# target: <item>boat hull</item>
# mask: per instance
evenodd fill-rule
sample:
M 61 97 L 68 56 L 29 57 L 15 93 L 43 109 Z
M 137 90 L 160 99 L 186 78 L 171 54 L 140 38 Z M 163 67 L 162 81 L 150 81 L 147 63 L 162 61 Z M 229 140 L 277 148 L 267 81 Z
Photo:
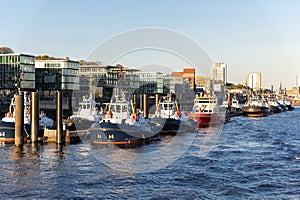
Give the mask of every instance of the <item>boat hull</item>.
M 14 143 L 15 141 L 15 123 L 11 122 L 2 122 L 4 121 L 0 122 L 0 142 L 9 143 Z M 30 139 L 30 126 L 29 124 L 25 124 L 24 127 L 24 142 L 28 142 L 26 141 Z
M 252 106 L 244 106 L 243 111 L 244 115 L 248 116 L 249 117 L 261 117 L 268 116 L 270 113 L 270 109 L 268 107 Z
M 270 108 L 271 112 L 274 113 L 281 113 L 282 111 L 282 110 L 279 106 L 275 106 L 271 105 Z
M 76 119 L 72 119 L 72 126 L 73 126 L 75 130 L 88 130 L 95 122 L 96 121 L 91 121 L 86 119 L 74 118 Z
M 193 113 L 189 114 L 189 117 L 197 122 L 197 128 L 206 128 L 212 126 L 223 124 L 224 124 L 226 120 L 225 113 L 226 112 L 222 113 L 221 112 L 219 113 Z
M 295 108 L 291 105 L 286 105 L 286 106 L 288 110 L 289 111 L 295 110 L 293 109 Z
M 160 134 L 163 135 L 176 135 L 177 133 L 181 133 L 185 132 L 194 131 L 196 127 L 196 125 L 193 126 L 193 124 L 188 122 L 172 118 L 157 118 L 157 117 L 151 119 L 151 122 L 158 123 L 162 125 L 162 129 L 160 130 Z
M 230 107 L 230 116 L 232 117 L 236 116 L 240 116 L 243 115 L 243 110 L 240 108 L 234 107 Z
M 139 143 L 144 141 L 151 140 L 151 138 L 153 138 L 157 137 L 159 130 L 160 129 L 152 129 L 146 130 L 144 126 L 138 126 L 123 124 L 119 124 L 107 122 L 103 122 L 99 123 L 94 123 L 91 127 L 90 129 L 91 141 L 93 144 L 106 144 L 125 145 L 129 145 Z

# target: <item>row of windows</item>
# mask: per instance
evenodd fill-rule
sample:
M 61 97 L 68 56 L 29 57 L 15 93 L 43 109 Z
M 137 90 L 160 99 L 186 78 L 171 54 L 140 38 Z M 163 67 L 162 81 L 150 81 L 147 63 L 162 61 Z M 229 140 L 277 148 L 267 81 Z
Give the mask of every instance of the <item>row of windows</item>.
M 56 83 L 38 83 L 36 87 L 36 88 L 44 90 L 55 90 L 59 89 L 66 90 L 79 90 L 79 84 L 75 83 L 61 83 L 61 84 L 54 82 Z
M 80 68 L 80 73 L 95 72 L 103 73 L 107 72 L 107 69 L 105 68 L 101 68 L 95 67 L 97 68 Z
M 30 65 L 22 64 L 18 64 L 14 63 L 16 64 L 0 64 L 0 73 L 11 72 L 31 72 L 29 73 L 35 72 L 35 70 L 34 66 Z
M 35 61 L 34 57 L 22 55 L 5 55 L 3 56 L 4 55 L 0 56 L 0 63 L 5 64 L 11 64 L 18 63 L 29 64 L 34 65 Z
M 44 64 L 44 68 L 57 68 L 55 69 L 60 68 L 67 68 L 72 69 L 79 70 L 79 63 L 68 62 L 64 62 L 59 61 L 55 62 L 38 62 Z
M 61 63 L 45 63 L 44 66 L 46 68 L 60 68 L 61 67 Z
M 17 86 L 16 85 L 14 81 L 0 81 L 0 88 L 3 89 L 16 89 Z M 33 80 L 24 80 L 20 82 L 20 87 L 24 89 L 31 89 L 35 88 L 35 81 Z
M 75 62 L 66 62 L 66 66 L 67 68 L 76 69 L 78 70 L 79 68 L 79 63 Z
M 79 76 L 79 71 L 78 70 L 70 69 L 62 69 L 62 75 L 65 76 Z
M 62 82 L 66 82 L 79 83 L 79 77 L 70 77 L 62 76 L 61 78 Z

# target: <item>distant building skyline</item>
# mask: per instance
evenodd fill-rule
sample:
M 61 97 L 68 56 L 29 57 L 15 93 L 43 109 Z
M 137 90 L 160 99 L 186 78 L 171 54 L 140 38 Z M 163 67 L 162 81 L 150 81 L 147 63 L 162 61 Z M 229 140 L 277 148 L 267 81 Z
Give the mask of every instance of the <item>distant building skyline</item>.
M 296 87 L 300 87 L 300 75 L 297 75 L 296 78 Z
M 252 89 L 254 90 L 252 91 L 257 91 L 261 89 L 262 89 L 261 82 L 261 72 L 252 72 L 248 74 L 246 79 L 247 87 L 251 88 Z
M 222 81 L 225 85 L 227 82 L 227 64 L 226 64 L 223 62 L 217 62 L 219 63 L 214 63 L 212 67 L 210 72 L 210 76 L 212 80 Z

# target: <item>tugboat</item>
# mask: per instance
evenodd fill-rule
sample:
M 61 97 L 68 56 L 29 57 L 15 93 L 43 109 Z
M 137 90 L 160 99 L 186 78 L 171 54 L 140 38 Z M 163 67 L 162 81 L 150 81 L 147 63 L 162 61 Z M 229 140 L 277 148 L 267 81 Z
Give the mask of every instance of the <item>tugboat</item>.
M 233 97 L 230 103 L 230 112 L 231 116 L 239 116 L 243 114 L 243 110 L 241 105 L 239 103 L 238 99 L 234 98 Z
M 205 128 L 216 125 L 224 124 L 226 120 L 226 110 L 218 105 L 217 99 L 215 95 L 208 95 L 210 94 L 202 95 L 198 94 L 194 100 L 194 104 L 192 112 L 187 115 L 193 120 L 197 121 L 197 128 Z
M 243 114 L 249 117 L 259 117 L 268 116 L 270 113 L 270 107 L 267 101 L 259 96 L 251 96 L 253 97 L 249 97 L 248 101 L 245 104 L 243 108 Z
M 151 118 L 151 122 L 155 122 L 160 124 L 163 126 L 160 132 L 161 135 L 175 135 L 178 133 L 186 132 L 190 131 L 194 131 L 196 127 L 196 123 L 195 125 L 193 125 L 193 121 L 189 119 L 187 115 L 180 111 L 177 98 L 176 100 L 172 100 L 172 95 L 169 95 L 169 96 L 159 101 L 158 105 L 156 105 L 155 116 L 154 114 Z
M 291 102 L 287 96 L 285 94 L 283 97 L 279 98 L 278 102 L 283 105 L 285 105 L 287 110 L 289 111 L 294 110 L 294 107 L 293 107 Z
M 0 140 L 1 142 L 10 143 L 14 143 L 15 141 L 15 95 L 11 100 L 10 106 L 9 107 L 9 111 L 0 123 Z M 24 93 L 24 142 L 25 142 L 30 139 L 30 107 L 29 94 Z M 43 112 L 40 114 L 39 127 L 39 133 L 38 137 L 42 137 L 43 136 L 43 132 L 45 128 L 54 128 L 55 126 L 54 121 L 46 116 Z
M 159 124 L 154 123 L 150 123 L 150 120 L 142 117 L 141 114 L 136 113 L 134 108 L 132 104 L 130 109 L 130 103 L 126 101 L 123 94 L 119 95 L 115 95 L 115 102 L 111 99 L 106 113 L 101 122 L 97 122 L 92 125 L 89 130 L 90 131 L 91 139 L 92 144 L 103 144 L 128 145 L 132 145 L 148 141 L 157 136 L 161 127 Z
M 270 106 L 270 109 L 271 113 L 281 113 L 283 110 L 277 100 L 273 98 L 269 98 L 268 102 Z
M 98 122 L 102 119 L 102 110 L 101 112 L 102 107 L 97 103 L 90 98 L 86 99 L 84 95 L 83 98 L 82 102 L 79 103 L 79 107 L 77 112 L 74 112 L 72 116 L 70 116 L 70 118 L 73 124 L 76 128 L 76 130 L 86 130 L 90 128 L 93 123 Z

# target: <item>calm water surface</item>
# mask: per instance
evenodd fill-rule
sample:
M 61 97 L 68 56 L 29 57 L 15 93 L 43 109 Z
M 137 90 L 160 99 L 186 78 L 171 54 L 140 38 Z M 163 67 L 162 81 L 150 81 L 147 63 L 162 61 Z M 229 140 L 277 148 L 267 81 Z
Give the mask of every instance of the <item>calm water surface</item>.
M 33 147 L 27 143 L 22 150 L 11 145 L 0 146 L 0 190 L 1 198 L 64 198 L 141 199 L 241 199 L 300 199 L 300 110 L 298 106 L 294 111 L 276 114 L 263 118 L 234 117 L 225 125 L 216 146 L 205 156 L 201 155 L 201 142 L 209 134 L 204 132 L 198 133 L 192 144 L 184 154 L 174 163 L 164 168 L 155 171 L 142 173 L 129 173 L 117 171 L 108 167 L 100 162 L 91 155 L 91 144 L 81 144 L 57 147 L 56 145 L 40 145 Z M 164 138 L 163 140 L 141 147 L 144 151 L 171 138 Z

